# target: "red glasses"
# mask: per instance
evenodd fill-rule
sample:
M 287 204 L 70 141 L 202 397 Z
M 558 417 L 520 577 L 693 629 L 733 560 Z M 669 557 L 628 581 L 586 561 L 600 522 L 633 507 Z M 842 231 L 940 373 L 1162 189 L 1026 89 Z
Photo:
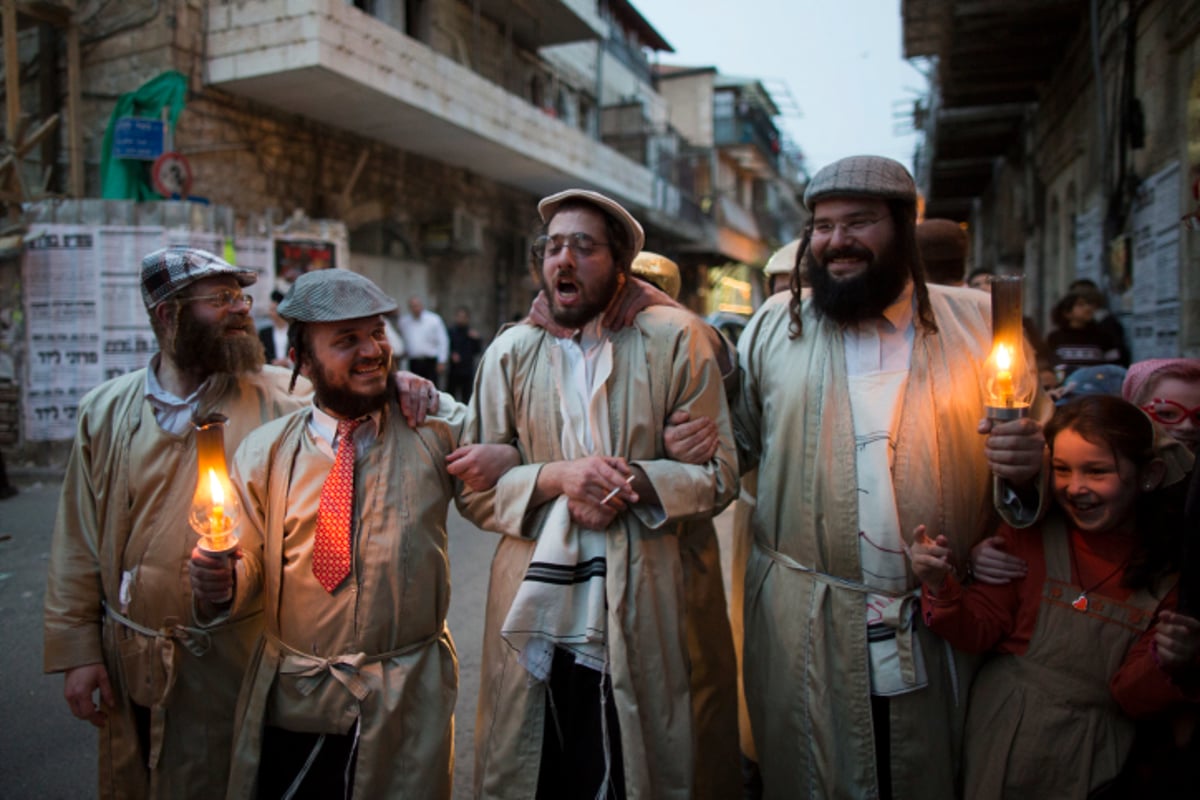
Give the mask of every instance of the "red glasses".
M 1200 427 L 1200 406 L 1189 409 L 1174 401 L 1154 397 L 1151 402 L 1140 407 L 1156 421 L 1164 425 L 1171 426 L 1180 424 L 1189 418 L 1194 426 Z

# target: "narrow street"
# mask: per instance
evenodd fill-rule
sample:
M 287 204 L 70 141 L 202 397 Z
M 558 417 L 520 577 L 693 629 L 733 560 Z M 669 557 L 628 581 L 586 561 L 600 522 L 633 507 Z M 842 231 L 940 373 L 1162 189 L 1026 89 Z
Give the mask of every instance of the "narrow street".
M 21 494 L 0 504 L 0 672 L 5 682 L 0 692 L 0 712 L 7 723 L 0 732 L 0 781 L 5 799 L 76 800 L 95 796 L 96 733 L 89 725 L 72 718 L 62 698 L 62 677 L 42 675 L 42 605 L 50 539 L 60 488 L 58 481 L 15 477 Z M 481 639 L 490 562 L 496 539 L 464 521 L 452 507 L 448 522 L 453 590 L 448 622 L 456 642 L 460 669 L 460 686 L 456 717 L 455 798 L 469 799 L 473 764 L 472 744 L 480 664 Z M 717 518 L 726 569 L 731 511 Z

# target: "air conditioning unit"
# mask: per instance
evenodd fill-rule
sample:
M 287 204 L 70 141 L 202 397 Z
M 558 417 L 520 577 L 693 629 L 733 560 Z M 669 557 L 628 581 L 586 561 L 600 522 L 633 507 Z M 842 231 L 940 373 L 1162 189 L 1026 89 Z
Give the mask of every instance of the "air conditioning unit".
M 460 209 L 455 209 L 453 216 L 452 229 L 453 234 L 452 245 L 455 250 L 466 253 L 476 253 L 481 252 L 483 245 L 483 230 L 484 226 L 482 220 Z

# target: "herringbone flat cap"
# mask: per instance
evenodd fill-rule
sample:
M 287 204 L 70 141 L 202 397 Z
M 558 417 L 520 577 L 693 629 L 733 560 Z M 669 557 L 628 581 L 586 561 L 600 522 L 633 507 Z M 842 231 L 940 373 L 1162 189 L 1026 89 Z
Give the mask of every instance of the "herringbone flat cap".
M 304 273 L 296 280 L 287 294 L 277 307 L 277 312 L 288 321 L 314 322 L 331 322 L 355 319 L 390 313 L 397 309 L 397 303 L 366 277 L 345 269 L 333 268 Z
M 257 271 L 233 266 L 214 254 L 197 248 L 173 246 L 155 251 L 145 256 L 142 261 L 141 288 L 144 303 L 147 309 L 153 308 L 188 286 L 202 279 L 223 274 L 232 274 L 242 286 L 249 286 L 257 281 Z
M 806 208 L 811 212 L 815 203 L 822 199 L 840 196 L 863 196 L 902 200 L 916 203 L 916 188 L 913 178 L 905 167 L 895 160 L 878 156 L 854 156 L 841 159 L 820 170 L 805 189 L 804 200 Z

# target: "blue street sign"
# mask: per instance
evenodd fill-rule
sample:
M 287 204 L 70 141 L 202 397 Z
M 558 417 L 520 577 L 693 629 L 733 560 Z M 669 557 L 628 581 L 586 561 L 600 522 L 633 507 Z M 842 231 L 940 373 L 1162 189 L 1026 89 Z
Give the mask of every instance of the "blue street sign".
M 163 140 L 164 122 L 158 119 L 134 117 L 122 117 L 117 120 L 114 130 L 112 155 L 116 158 L 154 161 L 163 153 Z

